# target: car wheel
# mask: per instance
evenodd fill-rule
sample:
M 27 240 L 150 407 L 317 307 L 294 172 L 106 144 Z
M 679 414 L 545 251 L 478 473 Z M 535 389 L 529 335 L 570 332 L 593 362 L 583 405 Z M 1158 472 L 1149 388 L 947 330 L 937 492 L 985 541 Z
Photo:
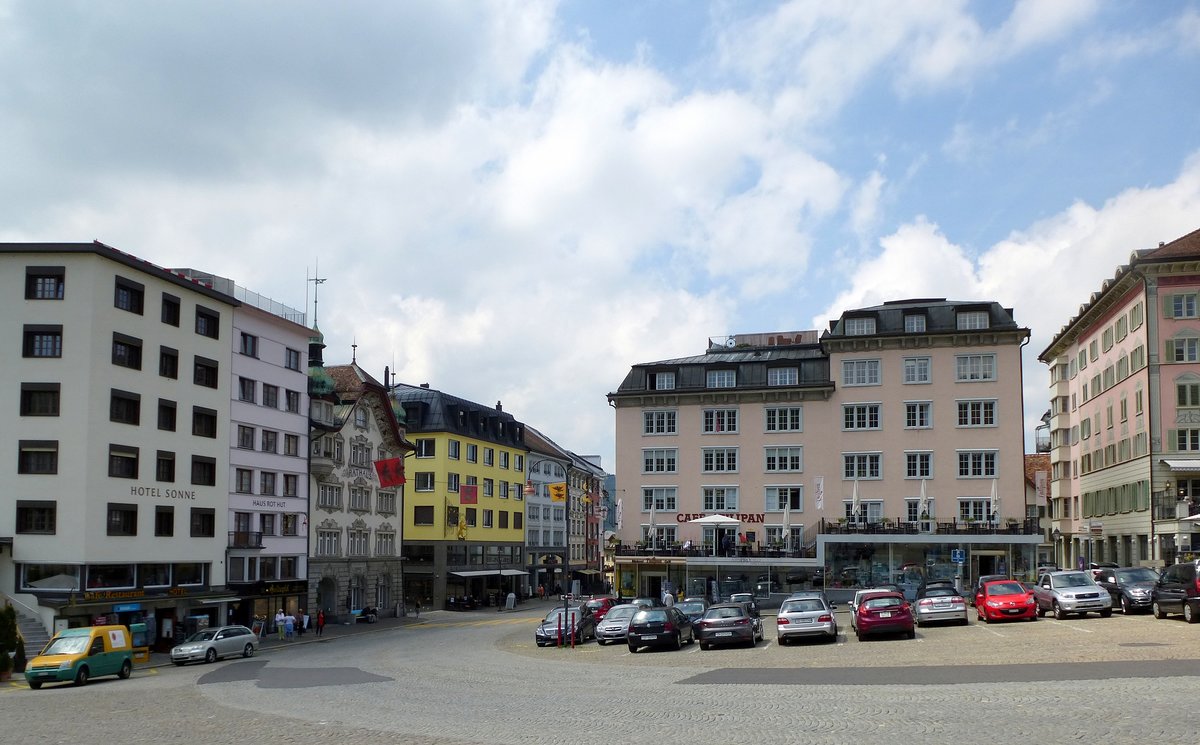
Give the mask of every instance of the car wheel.
M 118 677 L 122 679 L 127 679 L 131 677 L 132 671 L 132 662 L 128 659 L 123 662 L 119 672 L 118 673 Z
M 205 661 L 208 663 L 214 663 L 217 659 L 217 654 L 214 648 L 209 648 L 205 656 Z
M 710 649 L 710 645 L 706 643 L 702 642 L 699 643 L 700 648 L 702 651 L 706 651 Z
M 1112 613 L 1112 608 L 1101 610 L 1099 614 L 1101 618 L 1107 618 L 1111 617 Z
M 970 624 L 970 622 L 968 618 L 965 617 L 959 621 L 959 625 L 961 625 L 965 626 Z
M 187 664 L 183 661 L 173 661 L 173 665 L 181 667 Z
M 29 688 L 33 690 L 39 690 L 42 686 L 42 681 L 29 681 L 28 684 Z
M 1200 617 L 1198 617 L 1192 604 L 1185 602 L 1183 605 L 1183 614 L 1184 620 L 1188 623 L 1195 623 L 1200 620 Z
M 990 624 L 991 620 L 989 615 L 985 612 L 980 612 L 979 616 L 979 620 L 982 620 L 986 624 Z
M 1152 612 L 1156 619 L 1164 619 L 1167 617 L 1167 613 L 1163 610 L 1158 601 L 1154 601 L 1152 604 Z
M 906 632 L 906 634 L 907 638 L 911 640 L 916 638 L 916 634 L 915 629 L 911 629 Z
M 628 644 L 629 653 L 634 655 L 637 651 L 637 646 L 630 644 L 629 646 Z
M 864 638 L 863 634 L 859 631 L 856 630 L 856 637 L 858 641 L 863 642 Z
M 1053 609 L 1054 617 L 1059 620 L 1063 620 L 1067 617 L 1067 613 L 1062 609 L 1059 603 L 1056 600 L 1053 605 Z
M 1121 607 L 1123 615 L 1131 615 L 1133 611 L 1132 607 L 1128 598 L 1122 595 L 1121 602 Z
M 87 684 L 89 677 L 89 671 L 86 665 L 79 668 L 74 679 L 74 684 L 78 686 L 82 686 Z
M 1037 604 L 1036 609 L 1036 617 L 1044 617 L 1045 613 L 1045 609 L 1039 604 Z
M 245 658 L 249 658 L 253 656 L 255 651 L 253 644 L 247 643 L 244 647 L 242 655 Z
M 597 643 L 599 646 L 603 646 L 607 645 L 607 641 L 606 640 L 602 640 L 597 638 Z
M 681 632 L 677 632 L 674 638 L 673 643 L 673 649 L 677 651 L 681 649 L 683 645 L 682 643 Z

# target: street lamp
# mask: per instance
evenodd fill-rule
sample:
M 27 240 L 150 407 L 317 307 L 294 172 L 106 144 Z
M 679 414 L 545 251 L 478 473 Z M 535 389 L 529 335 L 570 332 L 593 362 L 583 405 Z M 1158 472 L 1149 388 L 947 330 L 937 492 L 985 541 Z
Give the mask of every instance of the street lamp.
M 1063 537 L 1060 529 L 1056 527 L 1053 530 L 1051 534 L 1055 545 L 1055 566 L 1059 567 L 1063 566 L 1063 559 L 1060 545 Z

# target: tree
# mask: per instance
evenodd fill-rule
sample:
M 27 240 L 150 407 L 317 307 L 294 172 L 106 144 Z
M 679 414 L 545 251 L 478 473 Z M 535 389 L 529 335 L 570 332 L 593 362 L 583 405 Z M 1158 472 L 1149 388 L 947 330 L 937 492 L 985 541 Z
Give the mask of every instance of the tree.
M 18 637 L 16 612 L 10 603 L 6 603 L 4 608 L 0 610 L 0 673 L 11 673 L 13 662 L 9 655 L 11 651 L 16 649 Z

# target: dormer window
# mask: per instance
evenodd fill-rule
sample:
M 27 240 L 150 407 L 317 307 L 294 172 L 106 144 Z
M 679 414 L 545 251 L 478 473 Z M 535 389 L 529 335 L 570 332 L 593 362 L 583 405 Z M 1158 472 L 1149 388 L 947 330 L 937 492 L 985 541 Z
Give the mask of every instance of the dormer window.
M 981 330 L 989 328 L 989 314 L 985 311 L 971 311 L 969 312 L 958 312 L 956 315 L 956 326 L 958 330 Z
M 731 369 L 707 370 L 706 387 L 711 388 L 731 388 L 736 386 L 736 371 Z
M 648 381 L 650 390 L 672 390 L 676 387 L 675 380 L 675 372 L 650 372 Z
M 858 318 L 847 318 L 845 322 L 845 334 L 848 336 L 876 334 L 876 319 L 872 317 L 860 317 Z
M 926 319 L 924 315 L 911 314 L 904 316 L 904 323 L 905 333 L 924 333 L 926 330 Z

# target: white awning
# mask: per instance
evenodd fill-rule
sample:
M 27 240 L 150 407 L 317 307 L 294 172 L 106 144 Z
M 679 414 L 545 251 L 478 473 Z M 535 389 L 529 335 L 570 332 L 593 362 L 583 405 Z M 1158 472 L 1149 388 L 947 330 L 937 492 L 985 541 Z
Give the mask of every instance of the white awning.
M 503 576 L 527 576 L 528 572 L 526 571 L 511 569 L 502 569 L 500 573 Z
M 470 577 L 491 576 L 500 574 L 500 570 L 496 570 L 475 570 L 455 571 L 451 571 L 450 574 L 465 578 Z
M 1163 459 L 1161 462 L 1166 465 L 1173 472 L 1189 472 L 1200 471 L 1200 459 L 1179 460 L 1173 459 Z
M 242 599 L 239 597 L 220 597 L 216 598 L 204 599 L 200 601 L 203 604 L 213 604 L 229 602 L 236 602 Z
M 583 575 L 593 575 L 600 574 L 600 570 L 590 569 L 585 569 L 581 570 L 577 570 L 577 573 Z

